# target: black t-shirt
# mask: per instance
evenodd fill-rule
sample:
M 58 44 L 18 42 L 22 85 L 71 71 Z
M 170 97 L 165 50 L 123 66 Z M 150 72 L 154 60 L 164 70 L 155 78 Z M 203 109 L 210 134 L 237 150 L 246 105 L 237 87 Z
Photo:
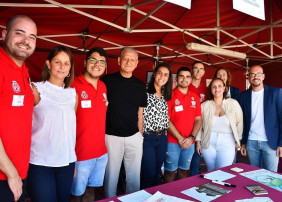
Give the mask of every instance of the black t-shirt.
M 138 111 L 139 107 L 147 107 L 147 102 L 146 87 L 143 82 L 139 80 L 133 75 L 129 78 L 126 78 L 121 75 L 120 72 L 105 75 L 101 80 L 106 84 L 107 90 L 107 95 L 109 103 L 107 111 L 106 122 L 106 134 L 113 135 L 121 137 L 127 137 L 133 135 L 138 132 Z

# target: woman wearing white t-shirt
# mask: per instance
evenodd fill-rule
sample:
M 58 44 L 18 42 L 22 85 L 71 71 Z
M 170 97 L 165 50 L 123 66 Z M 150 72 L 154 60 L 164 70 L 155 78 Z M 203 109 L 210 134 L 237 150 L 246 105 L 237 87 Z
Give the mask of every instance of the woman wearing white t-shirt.
M 56 46 L 49 54 L 43 69 L 41 82 L 32 83 L 32 87 L 35 98 L 33 117 L 31 145 L 30 165 L 28 173 L 28 191 L 32 200 L 38 202 L 47 202 L 54 201 L 67 202 L 69 199 L 74 172 L 74 163 L 76 160 L 75 148 L 76 136 L 76 118 L 75 114 L 76 104 L 76 93 L 74 88 L 70 88 L 74 76 L 73 57 L 69 49 L 63 46 Z
M 235 153 L 235 148 L 240 148 L 240 141 L 242 137 L 243 125 L 243 119 L 241 107 L 237 101 L 231 98 L 226 98 L 225 84 L 222 79 L 218 78 L 214 78 L 211 82 L 208 88 L 208 96 L 210 99 L 205 102 L 201 104 L 202 112 L 202 125 L 200 130 L 196 138 L 197 143 L 197 152 L 202 153 L 208 169 L 208 171 L 220 168 L 226 166 L 231 165 L 233 161 Z

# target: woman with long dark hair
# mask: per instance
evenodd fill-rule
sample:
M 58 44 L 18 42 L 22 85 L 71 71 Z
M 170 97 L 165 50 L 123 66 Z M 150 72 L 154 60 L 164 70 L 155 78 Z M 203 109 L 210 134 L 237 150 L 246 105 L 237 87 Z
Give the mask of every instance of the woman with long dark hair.
M 143 114 L 144 120 L 143 132 L 144 137 L 143 148 L 143 155 L 141 169 L 141 187 L 142 189 L 158 185 L 160 180 L 160 175 L 161 167 L 164 161 L 166 156 L 167 144 L 167 140 L 166 133 L 169 126 L 169 122 L 168 109 L 167 101 L 171 99 L 172 91 L 172 72 L 171 68 L 168 64 L 162 63 L 156 66 L 154 70 L 153 74 L 149 82 L 147 92 L 147 106 L 144 110 Z

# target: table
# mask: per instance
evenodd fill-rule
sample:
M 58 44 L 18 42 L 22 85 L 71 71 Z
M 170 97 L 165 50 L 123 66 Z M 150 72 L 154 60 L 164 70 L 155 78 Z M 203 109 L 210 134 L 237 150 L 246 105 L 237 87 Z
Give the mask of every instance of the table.
M 234 167 L 238 167 L 244 169 L 241 173 L 261 169 L 256 167 L 242 163 L 239 163 L 219 169 L 237 176 L 231 179 L 224 181 L 236 185 L 236 188 L 221 186 L 223 185 L 214 184 L 220 187 L 227 189 L 232 190 L 231 192 L 216 199 L 213 201 L 232 201 L 236 200 L 257 197 L 261 197 L 255 195 L 249 191 L 244 187 L 247 185 L 254 184 L 258 184 L 262 187 L 267 190 L 269 194 L 265 195 L 260 195 L 262 196 L 271 198 L 274 201 L 281 201 L 282 196 L 282 192 L 279 191 L 252 180 L 240 175 L 241 174 L 236 172 L 229 170 Z M 148 193 L 153 194 L 158 191 L 159 191 L 165 194 L 185 199 L 196 201 L 196 199 L 192 198 L 181 193 L 181 191 L 200 185 L 206 183 L 211 183 L 211 181 L 207 179 L 202 178 L 198 175 L 195 176 L 186 178 L 187 179 L 180 180 L 165 184 L 145 189 Z M 116 199 L 120 196 L 115 197 L 102 200 L 99 202 L 113 201 L 117 202 L 121 200 Z M 206 174 L 209 172 L 201 173 L 202 174 Z

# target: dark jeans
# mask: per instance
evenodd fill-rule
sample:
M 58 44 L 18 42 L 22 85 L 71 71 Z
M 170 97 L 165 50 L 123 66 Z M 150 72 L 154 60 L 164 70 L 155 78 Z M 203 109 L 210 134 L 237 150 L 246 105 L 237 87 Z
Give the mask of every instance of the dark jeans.
M 190 167 L 191 172 L 190 176 L 191 174 L 191 176 L 198 175 L 199 171 L 200 163 L 201 154 L 200 156 L 196 150 L 196 144 L 198 143 L 195 143 L 195 151 L 193 155 Z
M 8 184 L 8 181 L 6 180 L 0 180 L 0 202 L 12 202 L 16 201 L 14 200 L 14 196 Z M 22 180 L 23 182 L 23 186 L 22 190 L 23 188 L 22 194 L 19 200 L 17 201 L 20 202 L 25 202 L 26 183 L 26 179 Z
M 156 134 L 152 133 L 144 133 L 143 150 L 143 154 L 141 168 L 141 189 L 143 189 L 154 186 L 158 185 L 160 180 L 160 175 L 161 167 L 164 162 L 166 156 L 167 146 L 167 137 L 164 132 L 162 135 L 158 136 Z
M 74 175 L 74 170 L 75 164 L 71 162 L 68 166 L 58 167 L 53 167 L 41 166 L 30 164 L 28 173 L 27 184 L 27 189 L 29 194 L 32 201 L 39 202 L 68 202 L 70 195 L 72 183 Z

